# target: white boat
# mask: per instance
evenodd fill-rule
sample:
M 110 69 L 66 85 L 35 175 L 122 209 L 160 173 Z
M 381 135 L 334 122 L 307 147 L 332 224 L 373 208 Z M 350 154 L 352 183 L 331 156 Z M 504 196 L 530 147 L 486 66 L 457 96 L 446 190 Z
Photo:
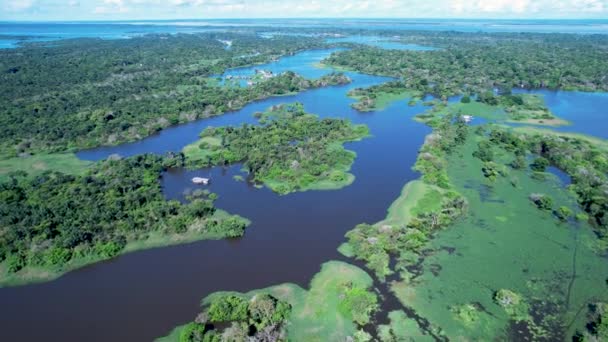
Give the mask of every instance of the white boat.
M 191 179 L 194 184 L 197 184 L 208 185 L 210 181 L 210 179 L 208 178 L 199 177 L 195 177 Z

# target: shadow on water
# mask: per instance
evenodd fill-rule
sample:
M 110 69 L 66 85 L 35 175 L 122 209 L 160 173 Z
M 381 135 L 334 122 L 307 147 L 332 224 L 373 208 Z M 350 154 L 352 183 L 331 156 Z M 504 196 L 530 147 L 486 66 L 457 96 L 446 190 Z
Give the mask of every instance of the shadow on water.
M 253 222 L 242 239 L 206 241 L 130 253 L 108 262 L 103 262 L 69 273 L 55 281 L 13 288 L 0 289 L 0 300 L 2 304 L 0 340 L 11 341 L 47 340 L 66 341 L 143 341 L 164 335 L 174 326 L 190 320 L 197 314 L 199 299 L 217 290 L 245 291 L 285 282 L 292 282 L 306 287 L 323 262 L 340 257 L 335 248 L 344 240 L 344 234 L 358 223 L 380 221 L 406 182 L 418 177 L 411 169 L 419 149 L 430 129 L 412 120 L 411 116 L 424 110 L 422 106 L 408 107 L 406 101 L 400 101 L 377 113 L 359 113 L 350 108 L 351 99 L 344 96 L 349 89 L 385 82 L 386 78 L 351 73 L 353 85 L 323 88 L 295 95 L 256 102 L 234 113 L 170 128 L 139 142 L 80 152 L 79 157 L 96 161 L 115 153 L 125 156 L 148 152 L 157 153 L 180 150 L 183 146 L 195 140 L 202 129 L 208 125 L 219 126 L 254 122 L 253 113 L 279 103 L 298 101 L 304 103 L 306 110 L 324 117 L 342 117 L 368 125 L 373 136 L 362 141 L 345 144 L 347 148 L 356 151 L 358 155 L 352 169 L 357 178 L 351 186 L 335 191 L 313 191 L 280 196 L 265 188 L 259 189 L 232 179 L 241 166 L 203 170 L 171 170 L 162 176 L 162 186 L 168 198 L 181 198 L 185 190 L 193 186 L 190 180 L 193 174 L 211 175 L 210 190 L 218 194 L 217 207 L 250 218 Z

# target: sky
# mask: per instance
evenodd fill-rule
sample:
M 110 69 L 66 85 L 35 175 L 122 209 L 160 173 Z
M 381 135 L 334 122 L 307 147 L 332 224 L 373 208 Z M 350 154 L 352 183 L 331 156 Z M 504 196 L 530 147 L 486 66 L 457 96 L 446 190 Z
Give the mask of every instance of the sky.
M 512 18 L 549 18 L 556 19 L 567 18 L 572 19 L 591 18 L 608 19 L 608 0 L 369 0 L 0 0 L 0 20 L 108 20 L 151 19 L 198 19 L 221 18 L 314 18 L 322 17 L 341 18 Z

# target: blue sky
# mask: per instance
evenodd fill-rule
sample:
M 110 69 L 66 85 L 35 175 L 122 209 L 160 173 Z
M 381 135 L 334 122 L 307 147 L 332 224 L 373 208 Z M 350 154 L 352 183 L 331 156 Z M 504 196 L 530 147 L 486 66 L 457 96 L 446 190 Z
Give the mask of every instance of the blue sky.
M 258 0 L 22 0 L 0 0 L 0 20 L 99 20 L 207 18 L 249 18 L 330 17 L 337 18 L 341 17 L 426 18 L 608 18 L 608 0 L 441 0 Z

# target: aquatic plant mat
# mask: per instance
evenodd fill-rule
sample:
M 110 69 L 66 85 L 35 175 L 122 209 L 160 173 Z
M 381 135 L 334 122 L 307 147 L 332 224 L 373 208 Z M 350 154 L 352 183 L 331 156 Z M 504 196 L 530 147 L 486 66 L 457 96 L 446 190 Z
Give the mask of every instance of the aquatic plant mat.
M 571 220 L 563 223 L 549 211 L 538 210 L 527 198 L 532 193 L 543 193 L 552 196 L 556 208 L 562 205 L 577 209 L 576 202 L 554 175 L 544 174 L 545 180 L 532 179 L 530 171 L 509 170 L 506 176 L 499 177 L 493 182 L 483 178 L 482 162 L 470 155 L 476 148 L 476 139 L 468 139 L 467 143 L 449 158 L 448 171 L 450 181 L 458 192 L 465 196 L 469 204 L 467 216 L 438 234 L 427 246 L 424 259 L 410 279 L 393 283 L 392 289 L 402 303 L 427 320 L 435 331 L 453 340 L 558 340 L 571 337 L 577 329 L 584 330 L 588 303 L 608 300 L 606 281 L 608 265 L 595 249 L 596 238 L 587 222 Z M 498 156 L 497 161 L 507 162 L 507 156 Z M 394 318 L 398 320 L 399 314 L 393 313 Z

